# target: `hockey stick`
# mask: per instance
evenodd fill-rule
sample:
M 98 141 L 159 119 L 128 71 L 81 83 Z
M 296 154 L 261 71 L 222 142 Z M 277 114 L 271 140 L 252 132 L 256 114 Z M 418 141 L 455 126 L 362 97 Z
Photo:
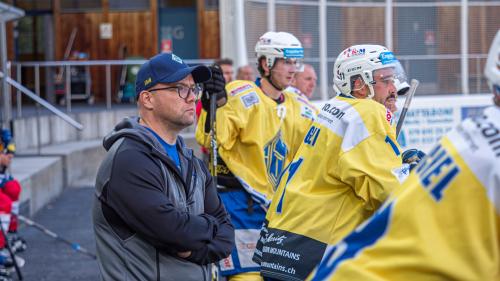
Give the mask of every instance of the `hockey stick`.
M 77 243 L 73 243 L 70 241 L 62 237 L 51 231 L 42 225 L 39 224 L 21 215 L 18 215 L 18 218 L 22 221 L 28 225 L 36 228 L 44 233 L 49 236 L 57 240 L 67 244 L 71 246 L 74 250 L 91 257 L 91 258 L 96 259 L 96 255 L 93 253 L 82 247 L 78 244 Z
M 412 78 L 410 88 L 407 95 L 403 108 L 396 127 L 396 138 L 398 137 L 405 119 L 408 109 L 411 103 L 413 97 L 419 84 L 419 80 L 413 79 Z
M 217 103 L 216 94 L 212 94 L 210 97 L 210 113 L 209 117 L 210 127 L 210 145 L 211 151 L 210 155 L 211 159 L 211 175 L 212 175 L 215 186 L 217 189 L 217 170 L 216 172 L 217 164 L 217 151 L 216 128 L 216 117 Z
M 23 280 L 23 277 L 19 266 L 17 262 L 16 257 L 13 252 L 9 242 L 7 238 L 7 236 L 2 224 L 0 222 L 0 228 L 2 235 L 3 235 L 5 240 L 5 244 L 10 256 L 11 256 L 15 269 L 16 272 L 19 280 Z

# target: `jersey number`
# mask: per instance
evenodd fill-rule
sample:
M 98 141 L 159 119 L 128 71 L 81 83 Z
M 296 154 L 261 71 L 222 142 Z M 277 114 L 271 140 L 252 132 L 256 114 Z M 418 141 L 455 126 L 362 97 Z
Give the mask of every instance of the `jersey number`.
M 303 158 L 299 158 L 297 161 L 290 163 L 290 165 L 286 168 L 289 170 L 288 173 L 288 177 L 286 181 L 285 185 L 283 189 L 283 193 L 281 195 L 276 208 L 276 212 L 281 214 L 282 212 L 283 205 L 283 201 L 285 194 L 287 186 L 289 182 L 293 177 L 296 173 L 299 167 L 302 163 L 303 162 Z
M 400 154 L 400 152 L 397 146 L 392 140 L 389 136 L 386 136 L 385 141 L 386 143 L 390 144 L 392 148 L 396 155 L 397 156 L 401 155 Z

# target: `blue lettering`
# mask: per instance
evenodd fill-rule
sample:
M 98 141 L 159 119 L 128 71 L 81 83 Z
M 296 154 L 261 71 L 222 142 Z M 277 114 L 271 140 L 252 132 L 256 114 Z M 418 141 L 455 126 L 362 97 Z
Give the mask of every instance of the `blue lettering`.
M 429 191 L 434 200 L 438 201 L 442 200 L 443 192 L 450 183 L 458 174 L 460 170 L 453 159 L 441 145 L 436 146 L 427 157 L 423 159 L 426 161 L 417 167 L 416 172 L 419 175 L 422 186 Z

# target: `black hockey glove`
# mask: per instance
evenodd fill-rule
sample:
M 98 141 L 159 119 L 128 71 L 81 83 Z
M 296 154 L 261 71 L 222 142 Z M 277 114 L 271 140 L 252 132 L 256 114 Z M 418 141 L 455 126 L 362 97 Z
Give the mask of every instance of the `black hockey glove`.
M 212 95 L 216 95 L 217 107 L 221 107 L 226 103 L 227 99 L 227 94 L 225 90 L 225 85 L 226 83 L 223 74 L 222 70 L 219 65 L 208 66 L 210 70 L 212 74 L 212 78 L 203 83 L 203 93 L 201 99 L 203 109 L 208 113 L 210 113 L 210 98 Z
M 418 164 L 425 156 L 426 154 L 420 150 L 416 149 L 408 149 L 402 153 L 402 162 L 410 165 L 410 171 L 414 169 Z

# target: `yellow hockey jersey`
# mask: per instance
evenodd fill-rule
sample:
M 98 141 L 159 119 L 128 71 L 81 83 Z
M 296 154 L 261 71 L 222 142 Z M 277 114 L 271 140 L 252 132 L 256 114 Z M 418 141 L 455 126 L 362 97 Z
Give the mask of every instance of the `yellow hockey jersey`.
M 500 107 L 490 107 L 485 110 L 482 117 L 466 120 L 442 139 L 438 145 L 421 161 L 401 188 L 397 189 L 384 206 L 371 218 L 339 243 L 328 250 L 319 267 L 310 278 L 316 280 L 500 280 Z
M 292 163 L 287 167 L 281 179 L 278 190 L 274 196 L 266 217 L 267 225 L 262 232 L 254 259 L 261 262 L 263 276 L 288 280 L 304 280 L 319 262 L 327 245 L 338 241 L 375 212 L 394 188 L 398 187 L 408 174 L 408 166 L 402 164 L 399 147 L 396 141 L 395 131 L 387 119 L 387 111 L 384 106 L 372 100 L 351 98 L 338 96 L 326 103 L 320 111 L 316 120 L 310 128 Z
M 280 175 L 284 168 L 291 160 L 297 150 L 316 114 L 315 109 L 309 104 L 293 93 L 284 91 L 284 102 L 279 104 L 263 93 L 261 89 L 252 82 L 248 81 L 236 80 L 225 86 L 228 96 L 227 104 L 217 109 L 216 118 L 216 135 L 219 156 L 223 159 L 228 168 L 236 177 L 254 200 L 267 206 L 276 187 Z M 207 115 L 203 110 L 197 125 L 196 138 L 199 143 L 206 147 L 210 147 L 210 136 L 204 132 L 204 126 Z

